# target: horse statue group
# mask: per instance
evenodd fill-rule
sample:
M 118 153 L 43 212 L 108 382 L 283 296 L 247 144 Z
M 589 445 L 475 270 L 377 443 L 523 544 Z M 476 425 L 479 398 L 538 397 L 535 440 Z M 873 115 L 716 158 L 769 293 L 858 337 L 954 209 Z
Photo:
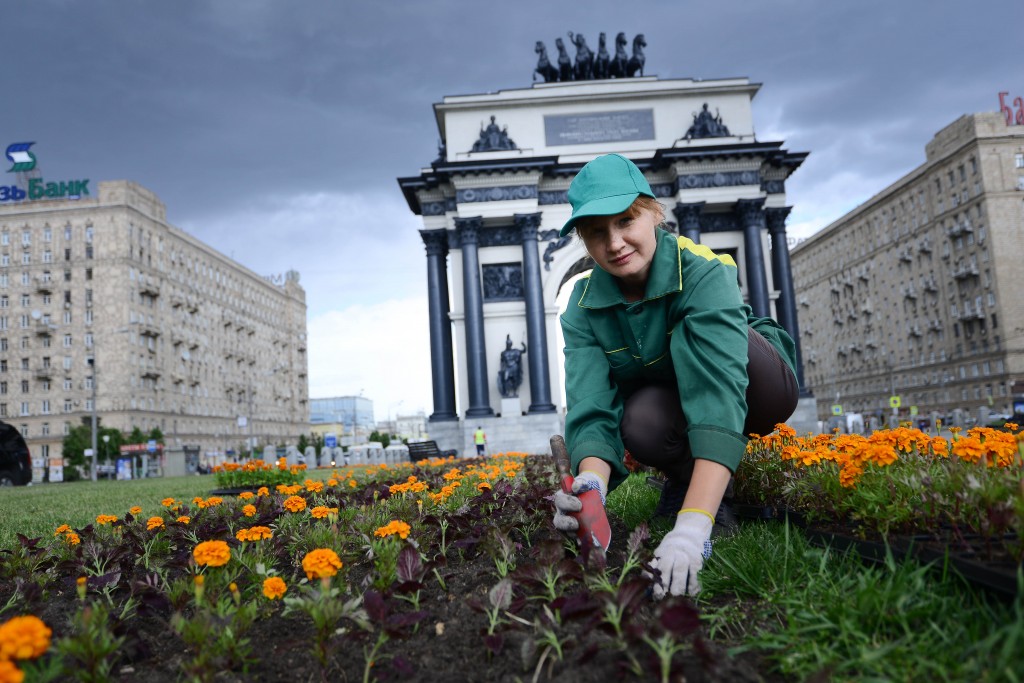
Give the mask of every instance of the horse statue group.
M 614 57 L 607 50 L 606 33 L 599 33 L 598 48 L 596 54 L 589 48 L 583 35 L 570 31 L 567 36 L 576 49 L 575 62 L 570 57 L 562 37 L 556 38 L 555 43 L 558 52 L 557 63 L 553 65 L 548 57 L 546 46 L 542 41 L 536 41 L 535 52 L 538 56 L 538 62 L 533 74 L 533 80 L 537 80 L 538 74 L 546 82 L 557 82 L 595 80 L 643 76 L 645 57 L 643 50 L 647 45 L 643 34 L 636 35 L 632 44 L 632 56 L 628 56 L 626 51 L 627 41 L 625 33 L 621 32 L 616 35 Z

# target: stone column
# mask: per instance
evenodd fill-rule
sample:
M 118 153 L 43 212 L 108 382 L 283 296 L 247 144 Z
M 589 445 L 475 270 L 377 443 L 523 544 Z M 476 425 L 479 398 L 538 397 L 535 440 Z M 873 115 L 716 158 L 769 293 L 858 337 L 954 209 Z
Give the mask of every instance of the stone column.
M 456 228 L 459 232 L 460 243 L 462 252 L 467 374 L 469 394 L 469 406 L 465 413 L 467 417 L 482 417 L 495 415 L 489 403 L 488 380 L 480 271 L 478 251 L 478 234 L 482 226 L 482 217 L 455 218 Z
M 673 212 L 678 222 L 680 235 L 689 239 L 695 243 L 700 243 L 700 224 L 699 220 L 706 202 L 684 203 L 680 202 L 673 208 Z
M 429 418 L 430 422 L 459 420 L 456 411 L 453 354 L 446 258 L 448 253 L 447 230 L 423 230 L 420 233 L 426 247 L 427 260 L 429 326 L 434 413 Z
M 531 402 L 528 413 L 554 413 L 556 409 L 550 398 L 550 380 L 547 350 L 546 330 L 538 240 L 538 230 L 541 220 L 542 213 L 514 214 L 515 225 L 519 228 L 523 252 L 523 275 L 525 294 L 528 348 L 526 358 L 528 364 L 531 393 Z
M 745 265 L 749 303 L 756 317 L 770 317 L 770 301 L 768 291 L 763 250 L 761 239 L 761 233 L 765 226 L 765 218 L 763 207 L 764 197 L 755 199 L 742 199 L 737 201 L 736 208 L 744 227 Z
M 802 363 L 801 343 L 799 332 L 797 311 L 790 259 L 788 250 L 785 221 L 792 207 L 782 207 L 765 209 L 767 225 L 771 237 L 773 278 L 781 293 L 777 302 L 777 316 L 780 323 L 792 337 L 796 345 L 797 369 L 798 383 L 802 393 L 805 392 Z

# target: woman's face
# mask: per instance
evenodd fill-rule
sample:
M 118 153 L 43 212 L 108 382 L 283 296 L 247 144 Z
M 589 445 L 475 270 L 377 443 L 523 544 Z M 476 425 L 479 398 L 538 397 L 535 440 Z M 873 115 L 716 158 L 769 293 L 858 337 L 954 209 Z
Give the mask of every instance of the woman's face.
M 621 280 L 631 290 L 638 290 L 642 296 L 657 244 L 655 228 L 661 220 L 653 212 L 640 208 L 637 216 L 633 216 L 631 211 L 611 216 L 593 217 L 587 219 L 586 224 L 579 227 L 580 236 L 589 254 L 602 269 Z

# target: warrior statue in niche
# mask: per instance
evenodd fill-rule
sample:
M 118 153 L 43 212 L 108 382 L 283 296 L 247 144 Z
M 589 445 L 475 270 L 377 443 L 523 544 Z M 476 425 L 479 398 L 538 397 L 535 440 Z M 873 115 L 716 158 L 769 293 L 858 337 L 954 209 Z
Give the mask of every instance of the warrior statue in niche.
M 498 389 L 503 398 L 513 398 L 518 396 L 518 389 L 522 382 L 522 366 L 521 357 L 528 350 L 524 341 L 521 350 L 512 348 L 511 336 L 507 334 L 506 346 L 500 357 L 500 369 L 498 375 Z

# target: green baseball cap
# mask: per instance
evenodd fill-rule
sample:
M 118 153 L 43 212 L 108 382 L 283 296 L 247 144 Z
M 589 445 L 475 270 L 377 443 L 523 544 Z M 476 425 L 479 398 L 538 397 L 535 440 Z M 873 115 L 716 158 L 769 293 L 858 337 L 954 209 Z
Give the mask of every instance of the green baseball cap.
M 564 236 L 574 229 L 576 220 L 584 217 L 616 215 L 623 212 L 631 206 L 638 196 L 643 195 L 655 197 L 645 177 L 632 161 L 618 154 L 609 154 L 596 158 L 585 165 L 573 180 L 568 191 L 568 199 L 573 209 L 572 215 L 559 232 L 560 236 Z

